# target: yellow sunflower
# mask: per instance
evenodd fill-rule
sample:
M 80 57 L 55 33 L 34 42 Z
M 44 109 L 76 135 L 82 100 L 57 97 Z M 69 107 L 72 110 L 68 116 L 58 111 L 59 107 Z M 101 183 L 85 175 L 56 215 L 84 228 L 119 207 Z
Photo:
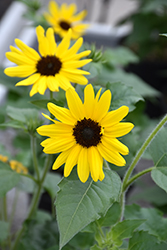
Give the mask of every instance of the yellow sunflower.
M 64 38 L 59 45 L 57 45 L 54 36 L 54 32 L 52 28 L 47 29 L 45 37 L 45 30 L 40 26 L 36 27 L 37 40 L 38 38 L 39 50 L 40 54 L 25 44 L 19 39 L 15 39 L 15 42 L 19 49 L 12 46 L 10 46 L 11 51 L 6 53 L 6 57 L 11 61 L 19 65 L 15 67 L 10 67 L 5 69 L 5 74 L 12 77 L 27 77 L 27 78 L 17 83 L 16 86 L 27 86 L 33 84 L 32 88 L 30 92 L 30 96 L 32 96 L 38 92 L 43 95 L 48 87 L 52 91 L 59 91 L 59 86 L 66 91 L 69 87 L 73 88 L 70 82 L 77 83 L 83 85 L 87 84 L 88 80 L 84 75 L 87 75 L 91 73 L 85 71 L 78 68 L 83 66 L 91 61 L 91 59 L 87 59 L 79 60 L 84 57 L 90 54 L 90 50 L 82 51 L 84 52 L 77 53 L 83 43 L 83 39 L 79 38 L 72 47 L 69 48 L 70 44 L 71 35 L 71 31 L 70 29 Z
M 123 106 L 116 110 L 108 112 L 111 101 L 111 94 L 110 90 L 105 91 L 100 98 L 101 88 L 95 96 L 91 83 L 84 88 L 84 103 L 83 103 L 74 89 L 67 89 L 66 94 L 67 102 L 69 109 L 57 106 L 52 103 L 48 103 L 48 109 L 58 120 L 54 120 L 45 114 L 44 116 L 54 122 L 54 124 L 44 125 L 38 128 L 37 131 L 40 135 L 51 137 L 43 141 L 41 144 L 44 148 L 44 153 L 51 154 L 60 153 L 53 165 L 53 170 L 58 169 L 61 165 L 65 163 L 64 172 L 65 177 L 69 176 L 74 166 L 77 164 L 77 170 L 79 178 L 82 182 L 86 182 L 90 173 L 93 181 L 102 181 L 104 177 L 103 168 L 103 158 L 109 162 L 119 166 L 123 166 L 126 164 L 125 160 L 121 155 L 127 155 L 129 151 L 127 147 L 118 140 L 117 137 L 121 137 L 131 131 L 134 125 L 128 122 L 120 122 L 128 113 L 129 110 L 127 106 Z
M 55 33 L 59 34 L 62 37 L 64 37 L 69 29 L 71 28 L 72 30 L 72 39 L 76 39 L 84 34 L 85 30 L 90 26 L 88 24 L 84 24 L 79 21 L 82 21 L 87 14 L 87 12 L 88 11 L 84 10 L 77 14 L 75 14 L 77 10 L 77 6 L 74 4 L 66 5 L 68 4 L 64 3 L 59 7 L 57 3 L 54 1 L 50 1 L 48 6 L 49 10 L 50 13 L 45 13 L 44 15 L 49 24 L 54 28 Z

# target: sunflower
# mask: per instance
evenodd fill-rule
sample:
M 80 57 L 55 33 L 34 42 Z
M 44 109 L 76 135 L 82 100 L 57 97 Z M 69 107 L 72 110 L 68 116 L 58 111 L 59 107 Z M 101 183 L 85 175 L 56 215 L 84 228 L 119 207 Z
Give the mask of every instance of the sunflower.
M 38 128 L 37 131 L 40 135 L 51 137 L 43 141 L 41 144 L 44 148 L 44 153 L 51 154 L 60 153 L 53 165 L 53 170 L 58 169 L 61 165 L 65 163 L 64 172 L 65 177 L 69 176 L 74 166 L 77 164 L 77 170 L 79 178 L 83 183 L 86 182 L 90 173 L 92 178 L 95 182 L 99 180 L 102 181 L 104 177 L 103 168 L 103 159 L 118 166 L 123 166 L 126 164 L 125 160 L 121 155 L 127 155 L 129 151 L 127 147 L 119 141 L 116 137 L 120 137 L 131 131 L 134 125 L 128 122 L 120 122 L 128 113 L 129 110 L 127 106 L 123 106 L 116 110 L 108 112 L 111 100 L 111 94 L 110 90 L 106 90 L 100 98 L 101 88 L 95 96 L 93 88 L 91 84 L 88 84 L 84 90 L 84 103 L 83 103 L 74 89 L 67 89 L 66 94 L 67 102 L 69 109 L 58 106 L 52 103 L 48 103 L 48 108 L 51 114 L 53 114 L 58 120 L 54 120 L 45 114 L 44 116 L 54 122 L 54 124 L 44 125 Z
M 84 39 L 80 38 L 69 49 L 70 43 L 71 35 L 71 31 L 70 29 L 59 45 L 57 45 L 54 36 L 54 32 L 52 28 L 48 28 L 46 32 L 46 37 L 44 29 L 40 26 L 36 27 L 36 32 L 39 45 L 39 50 L 40 54 L 25 44 L 19 39 L 15 39 L 15 42 L 19 49 L 12 46 L 10 46 L 11 51 L 6 53 L 6 57 L 11 61 L 19 65 L 15 67 L 10 67 L 5 69 L 5 74 L 12 77 L 27 77 L 27 78 L 17 83 L 16 86 L 25 86 L 33 84 L 32 88 L 30 92 L 30 96 L 32 96 L 38 92 L 43 95 L 48 87 L 52 91 L 59 91 L 59 86 L 66 91 L 69 87 L 73 88 L 70 82 L 77 83 L 83 85 L 87 84 L 88 81 L 84 75 L 87 75 L 91 73 L 85 71 L 78 68 L 83 66 L 91 61 L 91 59 L 87 59 L 79 60 L 82 58 L 90 54 L 90 49 L 76 54 L 82 45 Z
M 88 24 L 84 24 L 79 21 L 82 21 L 87 14 L 87 12 L 88 11 L 84 10 L 77 14 L 75 14 L 77 10 L 77 6 L 74 4 L 66 5 L 68 4 L 64 3 L 59 7 L 57 3 L 54 1 L 50 1 L 48 6 L 49 10 L 50 13 L 45 13 L 44 15 L 49 24 L 54 28 L 55 33 L 59 34 L 62 37 L 64 37 L 69 29 L 71 28 L 72 30 L 72 39 L 76 39 L 84 34 L 85 30 L 90 26 Z

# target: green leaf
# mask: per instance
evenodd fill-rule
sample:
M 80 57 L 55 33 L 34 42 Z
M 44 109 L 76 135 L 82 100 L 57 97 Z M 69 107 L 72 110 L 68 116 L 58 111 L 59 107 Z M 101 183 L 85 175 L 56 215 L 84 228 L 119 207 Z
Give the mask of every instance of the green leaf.
M 48 110 L 47 107 L 47 105 L 50 101 L 51 102 L 59 106 L 63 106 L 65 104 L 61 101 L 58 101 L 54 99 L 44 99 L 40 100 L 35 100 L 31 101 L 32 104 L 40 108 Z
M 144 99 L 138 94 L 138 93 L 134 91 L 132 87 L 129 87 L 124 84 L 123 84 L 119 82 L 115 83 L 107 83 L 106 88 L 110 89 L 110 90 L 112 94 L 112 98 L 111 107 L 112 109 L 116 109 L 123 105 L 124 105 L 128 106 L 130 111 L 133 111 L 131 110 L 135 109 L 135 104 L 139 101 Z
M 142 208 L 139 206 L 135 204 L 131 205 L 129 205 L 125 207 L 125 219 L 142 219 L 146 220 L 139 228 L 139 230 L 141 230 L 147 231 L 151 234 L 157 236 L 159 240 L 166 241 L 167 243 L 167 218 L 165 218 L 163 217 L 163 213 L 157 209 L 151 208 Z
M 14 187 L 16 186 L 20 179 L 20 175 L 15 172 L 16 171 L 2 169 L 0 172 L 0 197 L 2 197 L 10 190 Z
M 7 115 L 11 118 L 18 121 L 25 123 L 30 119 L 38 119 L 38 110 L 34 109 L 28 109 L 30 108 L 24 109 L 17 108 L 9 106 L 7 108 Z
M 151 172 L 151 176 L 155 183 L 160 187 L 167 192 L 167 167 L 158 167 L 157 169 L 153 169 Z
M 135 63 L 139 61 L 138 57 L 129 49 L 125 47 L 119 46 L 119 47 L 112 49 L 109 48 L 105 50 L 103 57 L 106 61 L 108 63 L 111 65 L 118 66 L 124 66 L 130 63 Z
M 118 223 L 114 226 L 112 228 L 110 233 L 109 231 L 109 235 L 110 235 L 112 240 L 113 240 L 115 244 L 119 246 L 122 245 L 122 240 L 128 238 L 130 238 L 134 230 L 140 226 L 145 220 L 125 220 L 123 221 Z
M 102 248 L 96 245 L 95 245 L 91 247 L 90 250 L 102 250 Z
M 1 122 L 0 127 L 4 127 L 5 128 L 9 127 L 19 129 L 27 130 L 27 128 L 22 122 L 15 120 L 13 120 L 8 122 L 2 123 Z
M 148 149 L 154 163 L 154 165 L 158 167 L 163 166 L 167 166 L 167 139 L 166 141 L 167 135 L 167 128 L 163 126 L 156 136 L 152 141 Z
M 57 174 L 51 173 L 47 173 L 45 180 L 43 185 L 45 189 L 49 194 L 51 196 L 52 200 L 54 200 L 59 189 L 58 184 L 60 182 L 61 178 L 61 176 Z
M 121 185 L 121 181 L 118 175 L 114 172 L 109 170 L 105 170 L 105 179 L 101 182 L 93 182 L 90 177 L 87 182 L 83 183 L 79 180 L 75 170 L 68 178 L 64 178 L 59 184 L 60 190 L 57 196 L 56 205 L 57 217 L 60 235 L 60 249 L 76 234 L 93 221 L 99 219 L 101 215 L 103 215 L 114 202 L 118 200 L 120 192 Z
M 136 75 L 131 73 L 127 73 L 121 69 L 117 69 L 113 70 L 109 68 L 103 66 L 101 72 L 95 81 L 96 84 L 103 85 L 107 82 L 121 82 L 127 86 L 132 87 L 135 92 L 143 97 L 156 96 L 160 95 L 160 93 L 155 89 L 146 83 Z
M 7 239 L 9 231 L 9 223 L 4 221 L 0 221 L 0 233 L 1 231 L 0 236 L 0 242 L 1 242 Z
M 129 241 L 129 245 L 128 250 L 166 250 L 167 248 L 167 244 L 163 242 L 161 243 L 159 243 L 157 238 L 154 236 L 149 234 L 148 232 L 141 231 L 139 232 L 135 232 L 132 237 Z
M 116 203 L 113 204 L 108 210 L 105 215 L 106 216 L 102 216 L 98 221 L 98 223 L 99 223 L 101 227 L 110 227 L 115 224 L 118 220 L 120 216 L 121 211 L 120 204 L 116 202 Z

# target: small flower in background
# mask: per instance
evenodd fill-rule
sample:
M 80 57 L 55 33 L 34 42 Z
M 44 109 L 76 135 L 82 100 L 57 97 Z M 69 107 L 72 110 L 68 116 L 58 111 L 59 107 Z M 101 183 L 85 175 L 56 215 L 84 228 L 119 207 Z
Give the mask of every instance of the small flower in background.
M 8 164 L 10 166 L 12 170 L 16 171 L 18 173 L 22 173 L 26 174 L 28 173 L 28 169 L 24 166 L 23 165 L 22 163 L 15 160 L 9 160 L 7 156 L 0 155 L 0 161 L 1 161 Z
M 59 7 L 57 3 L 54 1 L 50 1 L 48 6 L 49 10 L 50 13 L 45 13 L 45 17 L 48 22 L 54 29 L 55 33 L 59 34 L 60 37 L 64 37 L 70 28 L 71 28 L 72 32 L 72 39 L 76 39 L 84 34 L 85 30 L 90 26 L 88 24 L 84 24 L 80 22 L 85 18 L 86 14 L 87 16 L 87 12 L 88 11 L 84 10 L 77 14 L 75 14 L 77 10 L 77 8 L 76 4 L 72 3 L 73 4 L 68 5 L 65 3 L 64 3 Z
M 0 161 L 4 162 L 5 163 L 9 162 L 8 161 L 8 157 L 6 156 L 4 156 L 0 154 Z
M 16 171 L 18 173 L 22 173 L 27 174 L 28 173 L 28 169 L 24 166 L 23 165 L 23 164 L 15 160 L 11 160 L 10 162 L 9 160 L 9 164 L 12 170 Z
M 79 60 L 82 58 L 90 54 L 90 49 L 76 54 L 82 45 L 84 39 L 79 38 L 72 47 L 69 48 L 70 44 L 71 35 L 71 31 L 70 29 L 64 38 L 59 45 L 57 45 L 54 36 L 54 32 L 52 28 L 47 29 L 45 37 L 45 30 L 39 25 L 36 30 L 39 47 L 39 51 L 41 56 L 32 48 L 31 48 L 18 39 L 15 39 L 15 42 L 19 49 L 12 46 L 10 46 L 11 51 L 6 53 L 6 57 L 11 61 L 19 65 L 15 67 L 10 67 L 5 69 L 5 74 L 12 77 L 27 77 L 27 78 L 17 83 L 16 86 L 27 86 L 33 84 L 32 88 L 30 92 L 30 96 L 32 96 L 38 92 L 43 95 L 48 87 L 52 91 L 59 91 L 59 86 L 66 91 L 68 88 L 72 87 L 71 82 L 83 85 L 87 84 L 88 80 L 84 75 L 87 75 L 91 73 L 85 71 L 78 68 L 83 66 L 91 61 L 91 59 L 87 59 Z
M 61 165 L 65 163 L 64 172 L 65 177 L 69 176 L 74 166 L 77 164 L 77 170 L 79 178 L 82 182 L 86 182 L 90 173 L 94 181 L 102 181 L 104 177 L 103 168 L 103 158 L 109 162 L 119 166 L 123 166 L 126 164 L 125 160 L 121 155 L 127 155 L 130 150 L 116 138 L 124 135 L 130 132 L 134 125 L 128 122 L 120 122 L 128 113 L 129 109 L 127 106 L 123 106 L 116 110 L 108 112 L 111 101 L 111 92 L 108 90 L 103 93 L 99 99 L 101 88 L 95 97 L 92 85 L 90 84 L 84 88 L 84 103 L 83 103 L 74 89 L 68 89 L 66 92 L 66 96 L 69 109 L 57 106 L 52 103 L 48 103 L 48 108 L 51 114 L 52 114 L 60 121 L 53 120 L 48 115 L 43 115 L 48 119 L 52 120 L 54 124 L 44 125 L 38 128 L 37 131 L 40 135 L 51 137 L 43 141 L 41 144 L 44 148 L 44 152 L 48 154 L 53 154 L 62 152 L 57 158 L 53 166 L 53 170 L 58 169 Z

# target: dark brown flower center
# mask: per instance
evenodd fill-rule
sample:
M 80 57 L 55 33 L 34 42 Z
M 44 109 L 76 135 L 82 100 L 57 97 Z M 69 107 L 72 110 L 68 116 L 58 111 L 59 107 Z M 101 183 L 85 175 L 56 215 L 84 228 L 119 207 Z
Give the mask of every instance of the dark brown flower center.
M 71 28 L 71 25 L 68 23 L 64 21 L 61 21 L 59 24 L 62 29 L 67 30 Z
M 74 136 L 77 143 L 84 147 L 86 147 L 88 148 L 92 146 L 97 146 L 101 141 L 102 134 L 101 131 L 101 127 L 98 122 L 96 122 L 89 118 L 89 119 L 84 118 L 83 120 L 79 121 L 77 121 L 77 123 L 73 129 L 73 136 Z
M 36 66 L 37 72 L 38 73 L 39 73 L 42 75 L 50 76 L 49 75 L 55 76 L 55 74 L 58 74 L 62 66 L 62 63 L 58 57 L 54 56 L 47 56 L 45 57 L 41 57 L 41 58 L 38 62 Z

